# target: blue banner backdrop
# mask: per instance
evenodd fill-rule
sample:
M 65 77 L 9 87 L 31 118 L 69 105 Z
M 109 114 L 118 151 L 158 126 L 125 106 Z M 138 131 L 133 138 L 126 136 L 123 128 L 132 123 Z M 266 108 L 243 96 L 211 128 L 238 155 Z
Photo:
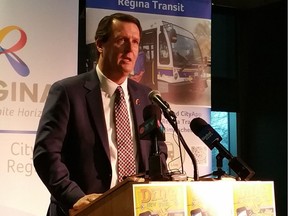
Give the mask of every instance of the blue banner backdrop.
M 211 56 L 211 2 L 207 0 L 157 1 L 150 0 L 142 1 L 127 1 L 116 0 L 112 1 L 102 0 L 87 0 L 86 17 L 86 43 L 91 54 L 95 48 L 94 39 L 96 28 L 100 19 L 105 16 L 117 12 L 124 12 L 133 15 L 139 19 L 143 30 L 138 59 L 134 70 L 130 78 L 146 85 L 156 90 L 160 91 L 161 95 L 170 105 L 172 109 L 176 114 L 179 129 L 191 150 L 196 157 L 200 176 L 211 173 L 211 152 L 201 140 L 193 134 L 190 128 L 190 123 L 193 118 L 200 117 L 210 123 L 211 91 L 211 70 L 210 66 Z M 190 159 L 179 142 L 176 134 L 167 120 L 162 118 L 162 121 L 166 129 L 166 143 L 168 147 L 168 166 L 171 171 L 180 170 L 182 166 L 180 157 L 182 153 L 184 171 L 189 176 L 193 177 L 193 167 Z M 90 61 L 95 61 L 95 56 L 92 56 Z M 95 62 L 90 66 L 95 67 Z
M 211 19 L 211 0 L 177 0 L 179 1 L 171 0 L 148 0 L 150 1 L 145 0 L 141 1 L 137 0 L 113 0 L 109 1 L 105 0 L 86 0 L 86 8 L 98 8 L 123 11 L 132 12 L 146 13 L 167 15 L 176 16 L 190 17 L 207 19 Z

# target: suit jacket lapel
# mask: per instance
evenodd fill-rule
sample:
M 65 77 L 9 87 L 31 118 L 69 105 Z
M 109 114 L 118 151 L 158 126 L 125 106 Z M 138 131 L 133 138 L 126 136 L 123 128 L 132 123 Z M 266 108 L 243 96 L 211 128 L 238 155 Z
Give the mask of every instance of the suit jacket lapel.
M 86 96 L 86 98 L 88 106 L 88 111 L 91 115 L 95 126 L 96 131 L 99 135 L 107 156 L 109 159 L 110 155 L 109 150 L 109 145 L 107 132 L 104 113 L 103 111 L 103 107 L 99 80 L 96 74 L 95 70 L 93 70 L 92 73 L 91 78 L 92 76 L 91 80 L 86 81 L 85 85 L 84 83 L 85 88 L 89 89 L 90 91 Z
M 95 70 L 89 72 L 91 77 L 84 85 L 90 92 L 87 93 L 86 98 L 88 106 L 88 111 L 91 115 L 95 126 L 95 128 L 99 135 L 107 156 L 108 158 L 110 157 L 109 144 L 104 114 L 103 109 L 102 99 L 99 80 L 96 74 Z M 144 97 L 134 84 L 128 80 L 128 89 L 130 96 L 130 101 L 132 109 L 133 115 L 133 119 L 136 132 L 138 129 L 139 125 L 143 123 L 143 115 L 142 111 L 146 104 L 141 102 Z M 137 131 L 136 136 L 137 145 L 140 145 L 140 141 Z
M 128 89 L 130 96 L 130 101 L 134 118 L 135 130 L 137 131 L 139 126 L 143 121 L 142 111 L 143 109 L 143 105 L 141 102 L 141 98 L 143 98 L 143 95 L 141 95 L 137 88 L 128 81 Z M 137 132 L 136 134 L 138 134 Z
M 130 95 L 130 101 L 133 113 L 135 130 L 138 131 L 139 129 L 139 125 L 143 123 L 144 122 L 143 117 L 143 108 L 149 104 L 147 95 L 143 95 L 143 91 L 139 91 L 139 86 L 135 86 L 134 82 L 128 80 L 128 88 Z M 149 154 L 147 152 L 149 148 L 148 144 L 143 141 L 140 141 L 139 133 L 136 132 L 137 151 L 137 155 L 139 163 L 138 172 L 142 172 L 149 168 L 144 165 L 146 164 L 144 158 L 148 158 Z

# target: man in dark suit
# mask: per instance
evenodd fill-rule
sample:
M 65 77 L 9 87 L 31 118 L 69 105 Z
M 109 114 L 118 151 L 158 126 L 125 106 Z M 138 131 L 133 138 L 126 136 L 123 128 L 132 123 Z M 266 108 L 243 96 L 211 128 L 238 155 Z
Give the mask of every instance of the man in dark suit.
M 133 70 L 138 53 L 141 33 L 142 29 L 138 20 L 134 17 L 126 14 L 116 13 L 101 20 L 98 26 L 95 37 L 97 50 L 99 54 L 97 66 L 92 71 L 58 81 L 52 85 L 43 110 L 43 114 L 40 120 L 35 143 L 33 160 L 36 171 L 51 194 L 51 201 L 47 215 L 53 216 L 68 215 L 80 209 L 91 202 L 101 194 L 117 184 L 122 179 L 118 178 L 117 165 L 117 147 L 115 125 L 113 117 L 113 106 L 115 98 L 114 90 L 120 85 L 124 92 L 130 118 L 130 123 L 134 148 L 134 158 L 136 162 L 136 174 L 149 171 L 148 160 L 151 148 L 151 142 L 139 139 L 138 128 L 143 122 L 143 110 L 150 102 L 147 96 L 151 89 L 127 78 Z M 164 171 L 166 171 L 167 148 L 164 142 L 160 142 L 159 147 Z

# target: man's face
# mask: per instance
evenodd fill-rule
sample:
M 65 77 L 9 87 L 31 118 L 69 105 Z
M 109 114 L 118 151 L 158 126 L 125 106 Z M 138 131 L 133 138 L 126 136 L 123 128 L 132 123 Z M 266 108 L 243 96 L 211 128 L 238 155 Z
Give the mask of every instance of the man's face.
M 112 26 L 112 34 L 106 43 L 102 44 L 102 51 L 103 63 L 102 72 L 109 78 L 114 81 L 118 83 L 122 81 L 133 71 L 136 60 L 138 55 L 140 39 L 140 33 L 138 28 L 136 24 L 127 22 L 117 21 L 119 20 L 114 20 Z

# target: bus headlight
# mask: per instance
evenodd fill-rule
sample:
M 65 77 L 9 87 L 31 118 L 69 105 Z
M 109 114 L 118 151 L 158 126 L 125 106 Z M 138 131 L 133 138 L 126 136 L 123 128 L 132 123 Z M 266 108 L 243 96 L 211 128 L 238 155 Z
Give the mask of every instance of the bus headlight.
M 173 76 L 175 80 L 177 80 L 179 76 L 178 73 L 174 73 Z

